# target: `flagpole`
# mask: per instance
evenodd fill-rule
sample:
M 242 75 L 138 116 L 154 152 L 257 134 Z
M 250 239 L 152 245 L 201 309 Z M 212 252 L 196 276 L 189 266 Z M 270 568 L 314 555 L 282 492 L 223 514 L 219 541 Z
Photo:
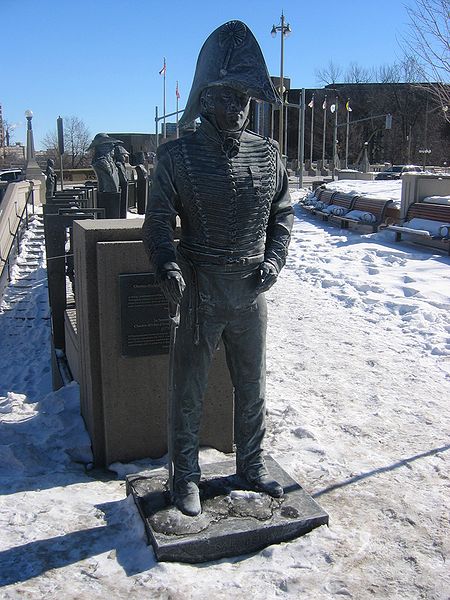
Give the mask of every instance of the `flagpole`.
M 288 130 L 287 126 L 288 122 L 288 101 L 289 103 L 288 96 L 288 92 L 286 92 L 286 105 L 284 117 L 284 154 L 287 158 L 288 151 L 287 153 L 287 136 Z
M 311 115 L 311 124 L 310 143 L 310 169 L 312 169 L 313 155 L 313 142 L 314 116 L 314 93 L 312 96 L 312 103 L 311 110 L 312 108 Z
M 323 132 L 322 153 L 322 169 L 325 169 L 325 147 L 326 127 L 326 108 L 327 96 L 325 95 L 323 106 Z
M 280 73 L 280 89 L 281 103 L 279 117 L 279 138 L 280 152 L 283 159 L 284 142 L 283 137 L 284 129 L 284 125 L 283 121 L 284 117 L 284 75 L 283 71 L 284 63 L 284 36 L 285 34 L 284 15 L 282 10 L 281 21 L 281 50 Z
M 349 103 L 350 99 L 348 98 L 346 106 L 347 115 L 346 124 L 346 140 L 345 161 L 345 169 L 348 169 L 348 157 L 349 137 L 349 131 L 350 113 L 350 109 L 349 111 L 350 106 Z
M 337 158 L 337 137 L 338 115 L 338 98 L 336 95 L 335 100 L 335 118 L 333 134 L 333 155 L 332 153 L 333 158 L 332 177 L 334 182 L 335 177 Z
M 303 174 L 304 158 L 305 126 L 305 88 L 301 88 L 301 99 L 299 109 L 299 128 L 298 151 L 298 155 L 299 189 L 303 187 Z
M 166 59 L 164 56 L 164 64 L 163 69 L 164 67 L 163 78 L 163 137 L 166 138 Z
M 179 97 L 178 82 L 177 80 L 176 87 L 176 134 L 177 140 L 179 137 L 179 119 L 178 115 L 179 101 Z

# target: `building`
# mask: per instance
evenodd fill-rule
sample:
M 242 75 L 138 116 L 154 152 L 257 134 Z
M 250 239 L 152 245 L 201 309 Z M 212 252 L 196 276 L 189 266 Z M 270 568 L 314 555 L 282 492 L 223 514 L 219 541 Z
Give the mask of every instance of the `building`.
M 117 133 L 108 133 L 109 136 L 123 141 L 123 145 L 130 154 L 130 163 L 135 165 L 134 160 L 136 153 L 143 152 L 147 155 L 156 152 L 156 135 L 148 133 Z
M 340 160 L 344 163 L 346 148 L 347 117 L 349 121 L 348 150 L 348 166 L 360 163 L 366 141 L 370 163 L 421 164 L 423 155 L 418 150 L 431 149 L 428 160 L 431 164 L 442 165 L 449 162 L 448 150 L 450 146 L 450 126 L 444 118 L 442 106 L 437 104 L 428 84 L 393 83 L 383 84 L 379 83 L 349 84 L 345 83 L 305 90 L 306 101 L 305 116 L 305 159 L 321 160 L 324 152 L 326 162 L 333 158 L 333 135 L 337 117 L 337 147 Z M 290 161 L 297 159 L 299 143 L 299 109 L 301 89 L 287 89 L 286 96 L 289 104 L 285 109 L 285 153 Z M 250 128 L 258 133 L 278 138 L 278 109 L 274 110 L 269 106 L 252 102 L 252 110 Z M 388 113 L 392 116 L 391 128 L 386 127 Z M 324 120 L 325 124 L 325 145 L 324 141 Z

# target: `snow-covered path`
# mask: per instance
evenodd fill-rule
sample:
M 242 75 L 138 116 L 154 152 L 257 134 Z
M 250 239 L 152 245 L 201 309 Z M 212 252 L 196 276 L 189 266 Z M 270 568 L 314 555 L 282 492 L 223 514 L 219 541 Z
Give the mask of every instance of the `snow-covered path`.
M 35 320 L 31 335 L 19 335 L 10 361 L 1 356 L 0 439 L 0 585 L 3 598 L 156 598 L 167 599 L 240 598 L 265 599 L 286 597 L 324 600 L 334 597 L 444 600 L 450 597 L 449 547 L 450 317 L 450 259 L 388 241 L 384 235 L 361 236 L 329 227 L 298 212 L 288 262 L 277 285 L 268 293 L 270 316 L 268 340 L 268 431 L 265 445 L 286 470 L 306 487 L 330 514 L 330 528 L 322 527 L 297 540 L 270 547 L 258 553 L 196 566 L 155 562 L 152 550 L 146 546 L 144 530 L 132 501 L 125 498 L 124 481 L 95 471 L 86 472 L 83 463 L 90 462 L 89 441 L 78 413 L 78 388 L 75 383 L 56 393 L 47 393 L 45 381 L 33 389 L 12 374 L 26 368 L 39 372 L 49 365 L 48 346 L 40 345 L 40 356 L 30 353 L 37 340 L 48 339 L 48 319 Z M 203 450 L 203 461 L 218 459 L 217 451 Z M 116 466 L 121 474 L 129 468 Z M 8 378 L 2 376 L 8 363 Z M 2 339 L 5 327 L 0 319 Z
M 9 391 L 14 390 L 26 394 L 29 399 L 39 399 L 42 390 L 51 390 L 51 370 L 49 364 L 42 364 L 42 358 L 48 357 L 50 352 L 50 338 L 47 281 L 44 256 L 44 238 L 42 217 L 35 215 L 30 218 L 30 225 L 23 235 L 20 254 L 11 270 L 12 281 L 6 289 L 2 299 L 0 317 L 0 397 Z

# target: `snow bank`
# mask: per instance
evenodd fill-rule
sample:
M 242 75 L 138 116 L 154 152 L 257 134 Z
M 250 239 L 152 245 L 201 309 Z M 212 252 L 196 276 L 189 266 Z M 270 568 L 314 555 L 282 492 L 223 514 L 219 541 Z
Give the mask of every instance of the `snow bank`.
M 402 180 L 373 181 L 357 180 L 335 180 L 337 181 L 327 183 L 325 188 L 338 191 L 343 193 L 356 194 L 363 196 L 388 200 L 392 200 L 395 207 L 400 208 Z

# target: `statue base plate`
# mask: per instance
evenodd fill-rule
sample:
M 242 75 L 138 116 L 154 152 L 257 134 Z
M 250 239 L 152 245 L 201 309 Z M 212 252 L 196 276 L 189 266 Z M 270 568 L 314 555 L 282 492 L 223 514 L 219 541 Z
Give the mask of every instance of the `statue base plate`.
M 328 524 L 328 515 L 297 482 L 292 479 L 271 456 L 266 456 L 266 463 L 270 473 L 284 488 L 284 496 L 279 499 L 251 491 L 242 486 L 242 481 L 235 474 L 235 460 L 205 465 L 202 469 L 202 478 L 200 485 L 202 512 L 198 517 L 188 517 L 171 505 L 167 484 L 167 474 L 148 471 L 127 476 L 127 495 L 132 494 L 144 522 L 149 542 L 153 545 L 156 558 L 160 561 L 175 561 L 193 563 L 209 561 L 254 552 L 272 544 L 291 540 L 302 535 L 323 524 Z

